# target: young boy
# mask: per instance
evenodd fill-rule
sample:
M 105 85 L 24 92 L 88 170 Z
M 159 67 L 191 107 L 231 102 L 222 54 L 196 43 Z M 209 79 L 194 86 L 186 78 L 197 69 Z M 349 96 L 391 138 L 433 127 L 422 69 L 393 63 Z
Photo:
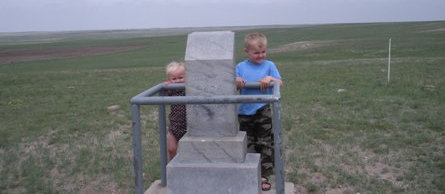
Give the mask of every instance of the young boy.
M 237 64 L 236 69 L 236 83 L 241 95 L 262 94 L 272 94 L 272 90 L 268 88 L 270 82 L 277 82 L 282 84 L 280 73 L 273 62 L 265 59 L 267 51 L 267 40 L 266 36 L 260 33 L 252 33 L 245 36 L 244 43 L 244 51 L 249 60 L 245 60 Z M 248 152 L 256 152 L 261 154 L 261 162 L 262 190 L 266 191 L 271 189 L 271 185 L 268 179 L 273 173 L 274 157 L 274 152 L 273 147 L 274 143 L 272 127 L 272 122 L 270 105 L 265 103 L 254 103 L 250 104 L 240 104 L 238 112 L 238 117 L 241 131 L 246 131 L 248 140 Z M 243 89 L 245 82 L 260 82 L 260 89 Z
M 171 105 L 171 111 L 169 117 L 170 123 L 167 136 L 167 145 L 169 160 L 170 160 L 176 155 L 178 142 L 184 135 L 186 132 L 186 106 L 182 104 L 176 105 Z M 185 70 L 184 63 L 180 62 L 172 61 L 174 62 L 169 63 L 166 68 L 167 80 L 164 84 L 181 83 L 185 83 Z M 185 90 L 170 90 L 165 93 L 169 96 L 185 96 Z

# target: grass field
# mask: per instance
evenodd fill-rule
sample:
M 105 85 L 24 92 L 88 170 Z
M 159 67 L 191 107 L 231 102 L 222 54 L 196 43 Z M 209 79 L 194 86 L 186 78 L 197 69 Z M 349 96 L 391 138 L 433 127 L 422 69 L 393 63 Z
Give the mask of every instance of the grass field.
M 254 29 L 266 34 L 269 39 L 269 59 L 275 61 L 284 79 L 282 91 L 283 114 L 282 123 L 285 142 L 285 164 L 286 180 L 294 183 L 298 193 L 445 193 L 445 171 L 445 21 L 429 22 L 341 24 Z M 131 130 L 130 98 L 142 91 L 164 80 L 164 65 L 173 60 L 183 60 L 187 32 L 200 29 L 184 29 L 167 32 L 89 32 L 51 35 L 45 34 L 0 34 L 0 193 L 132 193 L 134 185 Z M 153 181 L 160 178 L 157 118 L 157 108 L 145 105 L 142 110 L 144 177 L 146 187 Z M 236 28 L 237 61 L 244 59 L 241 48 L 243 35 L 254 30 Z M 387 83 L 388 38 L 392 39 L 391 81 Z M 114 104 L 120 108 L 110 109 Z

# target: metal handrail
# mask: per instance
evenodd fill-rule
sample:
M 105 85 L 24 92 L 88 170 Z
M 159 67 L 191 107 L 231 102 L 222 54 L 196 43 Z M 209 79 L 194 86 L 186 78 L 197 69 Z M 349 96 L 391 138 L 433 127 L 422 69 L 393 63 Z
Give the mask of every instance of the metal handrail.
M 159 117 L 160 141 L 161 185 L 167 186 L 166 173 L 167 158 L 166 131 L 165 105 L 180 104 L 224 104 L 247 103 L 254 103 L 263 102 L 272 103 L 274 140 L 274 150 L 276 185 L 276 194 L 284 194 L 284 178 L 281 129 L 281 119 L 280 84 L 276 82 L 272 82 L 269 87 L 273 88 L 273 95 L 245 95 L 201 96 L 162 96 L 164 90 L 185 89 L 185 84 L 181 83 L 177 84 L 159 84 L 148 89 L 136 95 L 130 100 L 132 117 L 133 143 L 135 179 L 135 193 L 140 194 L 144 193 L 142 170 L 142 161 L 140 121 L 140 105 L 159 105 Z M 244 88 L 260 88 L 259 82 L 249 82 L 245 84 Z M 160 96 L 155 96 L 157 94 Z

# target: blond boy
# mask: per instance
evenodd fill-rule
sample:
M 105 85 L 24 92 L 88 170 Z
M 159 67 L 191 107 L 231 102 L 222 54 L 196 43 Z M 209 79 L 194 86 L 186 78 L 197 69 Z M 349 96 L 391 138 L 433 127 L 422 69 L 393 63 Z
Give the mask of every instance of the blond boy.
M 186 106 L 182 104 L 177 105 L 171 105 L 171 111 L 169 117 L 170 122 L 167 137 L 167 144 L 169 159 L 170 160 L 175 156 L 177 152 L 178 142 L 184 135 L 186 132 Z M 165 84 L 179 83 L 185 83 L 185 68 L 183 62 L 179 62 L 173 61 L 166 66 L 167 82 L 166 80 Z M 185 96 L 185 90 L 170 90 L 165 93 L 169 96 Z
M 252 33 L 246 35 L 244 41 L 244 52 L 248 58 L 248 59 L 237 64 L 236 69 L 236 85 L 242 95 L 272 94 L 272 90 L 269 87 L 270 82 L 277 82 L 282 84 L 281 76 L 277 68 L 273 62 L 265 59 L 267 52 L 267 39 L 265 35 L 260 33 Z M 274 159 L 272 122 L 270 105 L 266 103 L 253 103 L 249 104 L 240 104 L 238 111 L 238 117 L 241 131 L 246 131 L 248 139 L 248 148 L 249 152 L 261 153 L 261 162 L 262 190 L 266 191 L 271 189 L 271 185 L 269 181 L 269 176 L 273 174 Z M 260 89 L 247 89 L 243 88 L 246 82 L 260 82 Z

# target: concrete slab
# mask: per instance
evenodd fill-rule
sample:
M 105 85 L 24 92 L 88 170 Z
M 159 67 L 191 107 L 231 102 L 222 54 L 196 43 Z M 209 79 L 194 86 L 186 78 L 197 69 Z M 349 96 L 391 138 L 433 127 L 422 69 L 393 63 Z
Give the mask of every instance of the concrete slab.
M 144 194 L 167 194 L 167 188 L 160 185 L 161 181 L 159 180 L 155 180 L 150 186 L 148 190 L 146 190 Z M 295 194 L 295 191 L 294 184 L 289 182 L 286 182 L 285 185 L 285 194 Z M 275 189 L 273 188 L 269 191 L 263 191 L 262 194 L 276 194 Z M 271 186 L 274 187 L 274 184 Z
M 260 190 L 260 154 L 254 153 L 248 153 L 244 162 L 240 163 L 228 162 L 212 162 L 198 163 L 182 162 L 178 161 L 176 157 L 167 165 L 167 193 L 170 194 L 233 194 L 247 194 L 258 193 Z

